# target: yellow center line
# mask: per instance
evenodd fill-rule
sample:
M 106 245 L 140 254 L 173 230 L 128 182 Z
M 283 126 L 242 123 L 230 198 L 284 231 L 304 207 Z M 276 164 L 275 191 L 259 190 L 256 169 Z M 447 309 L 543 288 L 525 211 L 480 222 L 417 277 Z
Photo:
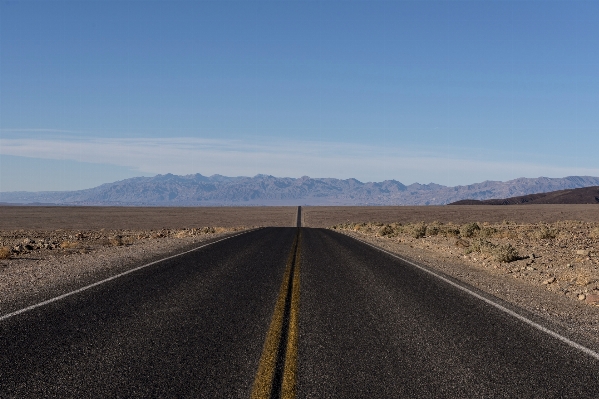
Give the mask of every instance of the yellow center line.
M 281 398 L 295 399 L 298 328 L 299 296 L 299 267 L 301 247 L 301 235 L 298 228 L 289 257 L 272 318 L 265 342 L 251 394 L 251 399 L 271 399 L 273 389 L 279 388 L 273 386 L 281 341 L 283 337 L 283 329 L 287 328 L 286 354 L 285 358 L 281 390 Z M 291 281 L 291 295 L 289 319 L 288 326 L 284 326 L 284 321 L 286 302 Z
M 296 395 L 296 381 L 298 336 L 299 332 L 298 323 L 299 312 L 300 280 L 301 246 L 301 233 L 298 233 L 298 242 L 296 250 L 294 273 L 292 283 L 291 301 L 288 336 L 284 369 L 282 389 L 281 397 L 285 399 L 293 399 Z

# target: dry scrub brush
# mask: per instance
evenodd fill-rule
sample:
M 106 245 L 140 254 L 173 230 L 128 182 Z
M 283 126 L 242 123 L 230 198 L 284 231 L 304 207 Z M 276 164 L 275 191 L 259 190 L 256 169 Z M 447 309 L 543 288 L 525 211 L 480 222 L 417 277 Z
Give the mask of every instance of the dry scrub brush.
M 349 230 L 367 234 L 373 233 L 382 237 L 395 237 L 401 235 L 406 235 L 417 239 L 429 236 L 455 237 L 471 239 L 476 238 L 516 240 L 516 239 L 527 239 L 535 241 L 548 240 L 565 240 L 577 236 L 584 236 L 591 239 L 599 239 L 599 227 L 595 224 L 571 221 L 563 221 L 549 224 L 545 223 L 519 225 L 508 221 L 500 224 L 478 223 L 474 222 L 460 225 L 449 223 L 445 224 L 437 222 L 429 223 L 420 222 L 403 224 L 399 223 L 384 224 L 380 223 L 346 223 L 335 225 L 331 229 Z
M 8 259 L 12 256 L 11 255 L 12 252 L 10 248 L 5 246 L 0 248 L 0 259 Z
M 60 244 L 60 248 L 65 249 L 72 249 L 77 248 L 79 247 L 79 243 L 70 241 L 64 241 Z
M 480 238 L 472 241 L 465 251 L 466 254 L 477 252 L 486 255 L 493 256 L 498 262 L 509 263 L 521 259 L 521 258 L 518 252 L 511 244 L 503 245 L 498 245 L 484 239 Z
M 491 243 L 487 238 L 494 238 L 513 239 L 518 238 L 518 227 L 507 223 L 499 227 L 485 226 L 481 228 L 480 224 L 475 222 L 462 225 L 446 224 L 435 222 L 428 224 L 421 222 L 404 224 L 398 223 L 387 224 L 377 223 L 347 223 L 335 225 L 332 229 L 349 230 L 367 234 L 374 233 L 378 236 L 390 238 L 405 235 L 417 239 L 429 236 L 458 237 L 457 245 L 465 249 L 466 254 L 476 252 L 493 257 L 500 262 L 511 262 L 521 258 L 516 249 L 509 243 L 504 245 Z M 541 237 L 549 237 L 544 232 Z M 467 237 L 472 243 L 466 240 Z

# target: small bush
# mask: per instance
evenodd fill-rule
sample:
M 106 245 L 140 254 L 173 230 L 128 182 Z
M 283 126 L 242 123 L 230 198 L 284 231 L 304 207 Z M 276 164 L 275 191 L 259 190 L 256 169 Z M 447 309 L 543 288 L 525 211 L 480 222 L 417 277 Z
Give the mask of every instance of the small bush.
M 9 259 L 11 256 L 11 250 L 10 248 L 5 246 L 0 248 L 0 259 Z
M 395 231 L 394 230 L 391 226 L 387 225 L 385 225 L 379 229 L 378 234 L 378 235 L 382 237 L 386 236 L 390 236 L 394 235 Z
M 441 230 L 439 225 L 428 225 L 426 228 L 426 235 L 429 236 L 434 236 L 439 234 Z
M 484 227 L 480 230 L 479 235 L 482 237 L 491 238 L 489 237 L 494 237 L 498 232 L 499 231 L 495 228 L 491 227 Z
M 498 246 L 491 242 L 481 238 L 472 241 L 472 249 L 477 252 L 479 252 L 482 254 L 492 254 L 496 247 Z
M 496 247 L 494 251 L 495 259 L 500 262 L 508 263 L 520 259 L 519 255 L 516 249 L 509 244 Z
M 108 241 L 111 246 L 120 246 L 124 245 L 124 242 L 122 236 L 117 235 L 109 238 Z
M 533 235 L 538 239 L 554 239 L 557 235 L 559 233 L 558 231 L 554 229 L 550 229 L 546 226 L 542 226 L 540 229 L 536 230 L 535 234 Z
M 426 224 L 423 223 L 420 223 L 412 225 L 409 233 L 412 237 L 417 239 L 420 238 L 425 237 L 427 228 Z
M 442 235 L 444 237 L 457 237 L 460 235 L 460 231 L 456 228 L 451 226 L 447 226 L 443 228 L 441 228 L 439 234 Z
M 463 225 L 460 229 L 460 235 L 463 237 L 470 237 L 474 236 L 477 232 L 481 230 L 479 225 L 476 223 L 470 223 Z

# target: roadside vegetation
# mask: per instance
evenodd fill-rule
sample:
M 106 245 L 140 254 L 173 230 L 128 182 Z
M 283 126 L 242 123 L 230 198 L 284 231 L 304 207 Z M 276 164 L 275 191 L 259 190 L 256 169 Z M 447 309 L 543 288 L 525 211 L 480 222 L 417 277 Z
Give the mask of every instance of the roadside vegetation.
M 0 259 L 18 259 L 29 254 L 68 255 L 74 253 L 87 253 L 96 249 L 107 247 L 116 247 L 129 246 L 144 242 L 166 238 L 182 239 L 192 237 L 204 237 L 247 229 L 243 227 L 237 227 L 227 228 L 210 226 L 208 227 L 152 230 L 92 230 L 84 231 L 80 230 L 74 231 L 64 230 L 44 231 L 30 230 L 0 231 Z

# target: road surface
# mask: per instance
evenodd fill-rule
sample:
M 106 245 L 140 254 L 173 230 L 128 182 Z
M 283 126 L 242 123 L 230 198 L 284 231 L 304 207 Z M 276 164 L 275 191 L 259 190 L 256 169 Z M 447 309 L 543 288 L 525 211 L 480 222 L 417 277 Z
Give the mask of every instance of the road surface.
M 341 234 L 329 230 L 300 228 L 264 228 L 228 239 L 136 271 L 43 306 L 0 320 L 0 398 L 160 397 L 229 398 L 272 397 L 333 398 L 599 398 L 599 361 L 575 348 L 477 298 L 398 259 Z

